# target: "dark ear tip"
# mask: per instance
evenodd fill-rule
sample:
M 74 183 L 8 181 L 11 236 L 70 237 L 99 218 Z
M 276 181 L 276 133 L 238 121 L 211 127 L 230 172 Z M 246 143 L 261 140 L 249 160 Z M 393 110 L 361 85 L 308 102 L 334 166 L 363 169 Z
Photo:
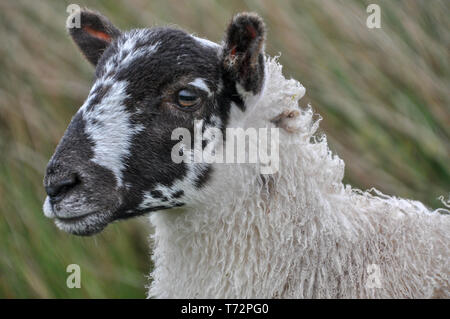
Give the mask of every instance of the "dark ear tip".
M 260 36 L 260 37 L 265 35 L 265 31 L 266 29 L 265 24 L 263 20 L 257 13 L 251 12 L 243 12 L 235 15 L 231 23 L 230 27 L 234 27 L 240 29 L 246 30 L 253 37 Z
M 100 13 L 86 8 L 82 8 L 81 10 L 73 12 L 68 16 L 66 25 L 69 31 L 69 32 L 76 31 L 73 29 L 80 29 L 76 26 L 71 22 L 75 21 L 76 16 L 79 15 L 79 19 L 81 27 L 86 26 L 99 26 L 107 24 L 108 20 Z
M 264 23 L 262 18 L 261 17 L 261 16 L 254 12 L 241 12 L 234 15 L 233 20 L 233 22 L 241 22 L 250 21 L 255 24 L 260 24 L 258 25 L 264 26 Z

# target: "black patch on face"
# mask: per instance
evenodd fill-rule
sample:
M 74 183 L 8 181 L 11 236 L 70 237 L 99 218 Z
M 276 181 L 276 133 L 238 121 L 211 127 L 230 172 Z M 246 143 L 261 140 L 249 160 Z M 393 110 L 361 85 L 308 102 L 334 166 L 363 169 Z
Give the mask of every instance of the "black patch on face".
M 163 198 L 163 195 L 161 191 L 157 190 L 152 190 L 151 193 L 152 196 L 156 198 Z
M 184 191 L 183 190 L 179 190 L 172 194 L 172 198 L 176 198 L 175 199 L 179 198 L 184 195 Z
M 169 199 L 165 196 L 164 196 L 162 192 L 158 190 L 153 190 L 150 192 L 153 197 L 156 198 L 160 199 L 165 202 L 169 201 L 167 200 Z

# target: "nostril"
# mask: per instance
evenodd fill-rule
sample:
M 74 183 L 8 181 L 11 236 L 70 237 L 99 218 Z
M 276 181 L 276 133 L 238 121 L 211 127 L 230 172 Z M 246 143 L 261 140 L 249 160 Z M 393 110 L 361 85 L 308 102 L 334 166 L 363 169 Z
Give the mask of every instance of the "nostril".
M 53 200 L 53 201 L 59 197 L 61 197 L 76 185 L 79 183 L 79 179 L 77 175 L 73 174 L 67 178 L 60 180 L 50 184 L 45 187 L 47 193 L 51 200 Z

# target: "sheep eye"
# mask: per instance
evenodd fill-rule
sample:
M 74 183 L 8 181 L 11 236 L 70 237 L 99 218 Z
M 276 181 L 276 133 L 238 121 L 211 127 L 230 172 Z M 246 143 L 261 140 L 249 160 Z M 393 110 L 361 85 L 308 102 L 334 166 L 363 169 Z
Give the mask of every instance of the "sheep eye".
M 183 107 L 191 107 L 197 105 L 200 100 L 200 98 L 195 92 L 185 89 L 184 89 L 178 92 L 178 104 Z

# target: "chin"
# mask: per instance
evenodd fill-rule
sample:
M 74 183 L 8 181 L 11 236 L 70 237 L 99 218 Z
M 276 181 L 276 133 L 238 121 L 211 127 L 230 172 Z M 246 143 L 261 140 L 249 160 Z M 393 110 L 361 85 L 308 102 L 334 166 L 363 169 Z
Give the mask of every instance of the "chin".
M 102 231 L 112 220 L 109 214 L 96 212 L 79 217 L 69 218 L 61 218 L 55 217 L 54 221 L 57 227 L 61 230 L 68 233 L 79 236 L 90 236 L 98 233 Z

